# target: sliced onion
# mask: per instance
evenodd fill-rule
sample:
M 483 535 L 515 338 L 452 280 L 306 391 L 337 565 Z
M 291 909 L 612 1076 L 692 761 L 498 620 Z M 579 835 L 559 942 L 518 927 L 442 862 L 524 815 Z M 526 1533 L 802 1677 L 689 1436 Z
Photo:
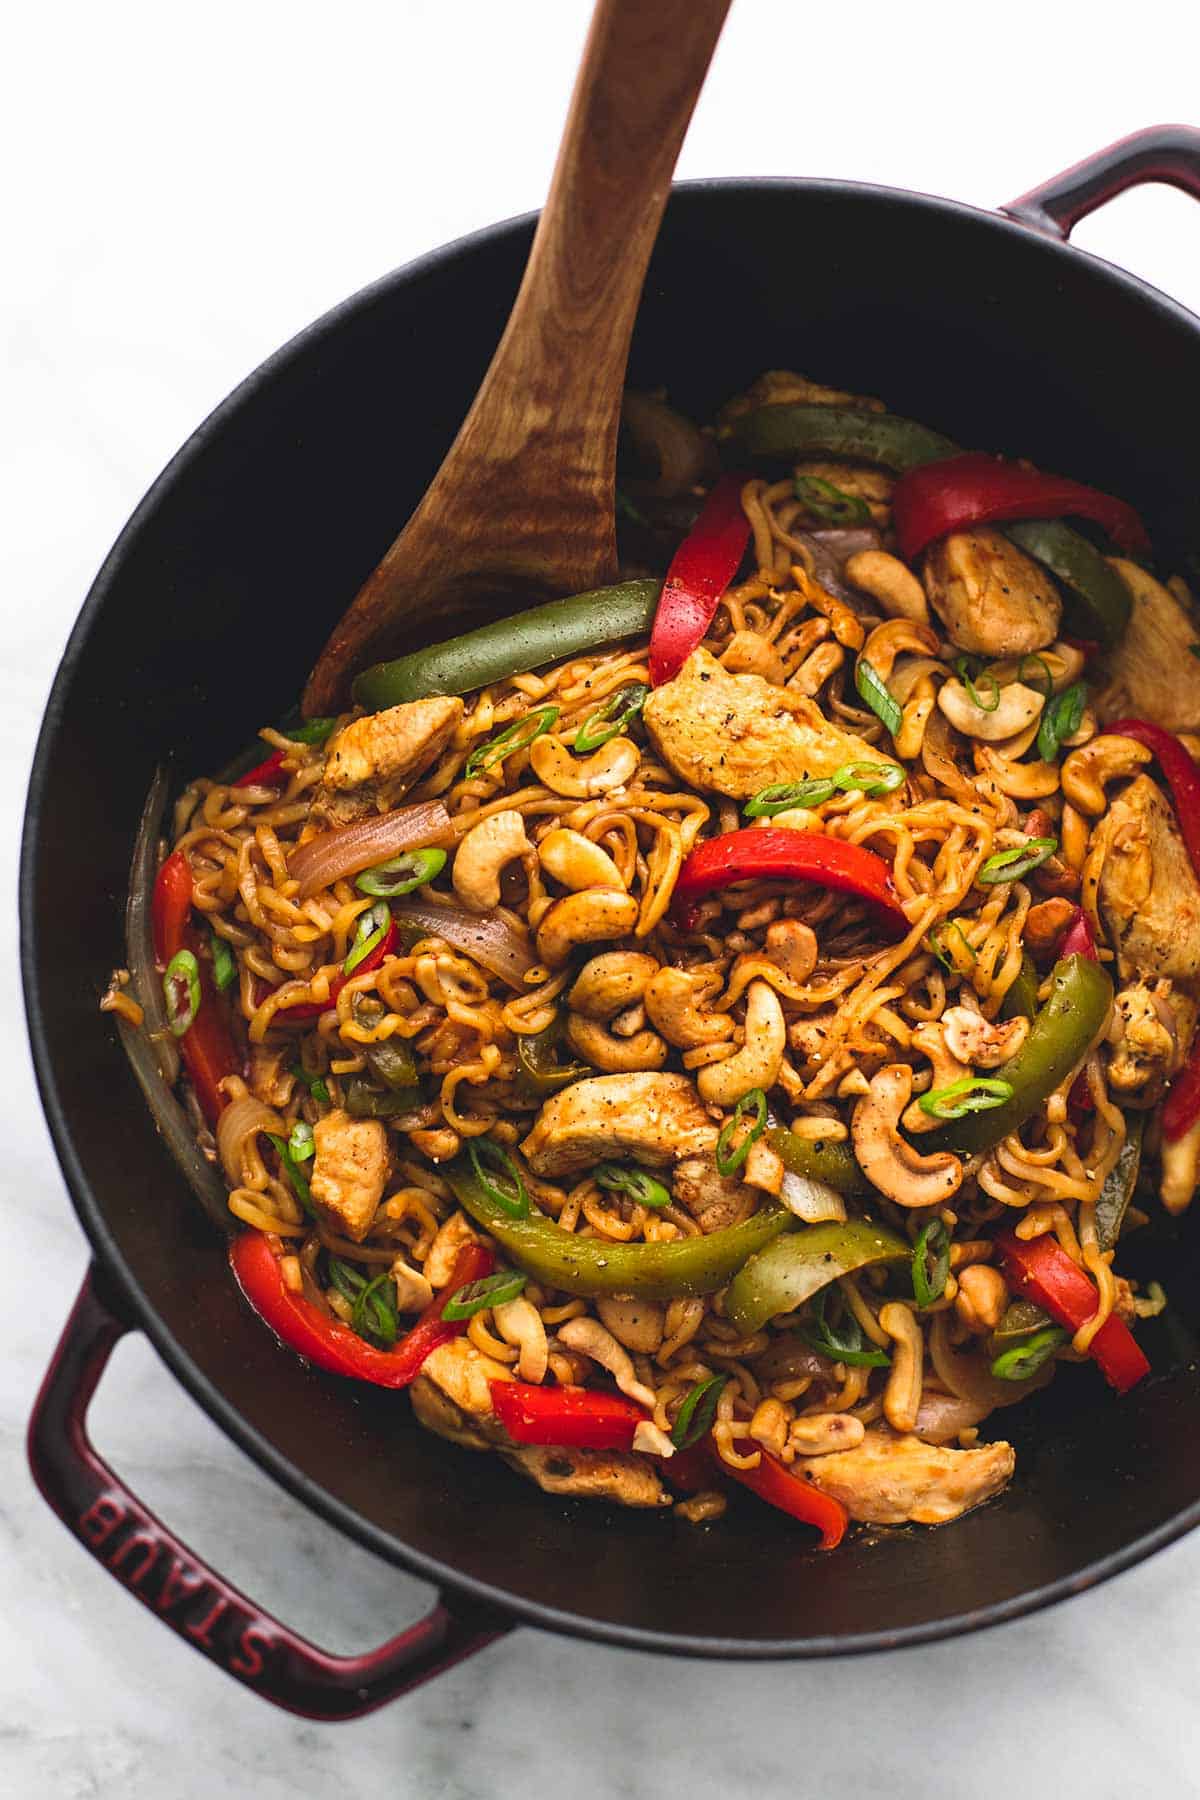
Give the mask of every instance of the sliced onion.
M 286 1127 L 280 1115 L 254 1095 L 248 1094 L 232 1101 L 222 1109 L 216 1127 L 217 1148 L 230 1186 L 239 1186 L 242 1180 L 243 1149 L 248 1139 L 263 1131 L 286 1136 Z
M 930 1359 L 939 1380 L 957 1400 L 978 1409 L 979 1419 L 995 1408 L 1012 1404 L 1047 1384 L 1054 1375 L 1054 1363 L 1052 1359 L 1026 1381 L 1007 1381 L 993 1376 L 989 1362 L 982 1353 L 962 1353 L 950 1343 L 950 1312 L 935 1315 L 929 1336 Z
M 804 534 L 813 546 L 831 556 L 840 568 L 849 557 L 867 550 L 878 550 L 882 543 L 882 535 L 877 527 L 862 525 L 813 530 Z
M 414 805 L 322 833 L 294 851 L 289 858 L 289 872 L 300 884 L 298 899 L 304 900 L 341 878 L 352 876 L 405 850 L 435 846 L 449 847 L 454 841 L 454 832 L 448 811 L 440 799 Z
M 392 916 L 398 926 L 416 926 L 429 935 L 440 937 L 465 953 L 491 973 L 515 988 L 522 988 L 524 975 L 537 963 L 527 933 L 515 917 L 501 909 L 480 915 L 468 913 L 457 908 L 404 901 L 392 904 Z
M 654 479 L 631 480 L 628 485 L 632 491 L 649 496 L 667 498 L 687 492 L 711 474 L 715 463 L 715 448 L 693 423 L 662 401 L 627 389 L 622 404 L 622 418 L 639 452 L 658 472 Z
M 833 1187 L 822 1181 L 785 1169 L 779 1197 L 783 1205 L 801 1220 L 812 1224 L 829 1221 L 844 1222 L 847 1217 L 844 1199 Z
M 152 936 L 151 901 L 158 868 L 158 846 L 169 787 L 166 768 L 158 769 L 142 812 L 131 865 L 126 917 L 126 954 L 133 992 L 144 1013 L 144 1026 L 135 1028 L 120 1015 L 116 1014 L 119 1037 L 155 1122 L 169 1150 L 209 1219 L 225 1234 L 237 1227 L 227 1205 L 228 1194 L 219 1173 L 200 1148 L 191 1121 L 173 1090 L 179 1071 L 179 1055 L 167 1026 L 161 980 L 156 971 Z

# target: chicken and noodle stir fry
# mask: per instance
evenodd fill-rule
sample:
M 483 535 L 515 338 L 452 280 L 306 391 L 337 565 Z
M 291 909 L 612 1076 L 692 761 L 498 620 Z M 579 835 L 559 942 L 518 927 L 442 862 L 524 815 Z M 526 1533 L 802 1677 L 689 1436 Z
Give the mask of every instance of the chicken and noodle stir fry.
M 1196 630 L 1186 587 L 1155 567 L 1140 519 L 1125 502 L 1029 465 L 971 452 L 866 398 L 772 371 L 701 431 L 652 396 L 630 397 L 621 505 L 626 578 L 617 588 L 561 600 L 365 672 L 343 716 L 265 729 L 252 767 L 185 788 L 149 895 L 155 942 L 149 985 L 119 970 L 104 1003 L 163 1048 L 204 1154 L 225 1177 L 234 1273 L 248 1301 L 284 1343 L 335 1375 L 407 1390 L 421 1424 L 474 1451 L 496 1453 L 546 1490 L 715 1519 L 739 1485 L 838 1543 L 848 1522 L 941 1524 L 998 1493 L 1015 1472 L 1002 1412 L 1058 1377 L 1128 1392 L 1149 1372 L 1137 1328 L 1165 1299 L 1121 1274 L 1122 1240 L 1155 1210 L 1187 1207 L 1200 1160 L 1200 745 Z

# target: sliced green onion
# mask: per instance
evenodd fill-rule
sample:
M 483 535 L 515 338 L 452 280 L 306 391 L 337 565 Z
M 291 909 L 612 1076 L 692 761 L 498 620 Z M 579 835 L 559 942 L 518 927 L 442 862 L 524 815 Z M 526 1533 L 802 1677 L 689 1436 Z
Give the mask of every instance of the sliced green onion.
M 524 1218 L 531 1210 L 530 1200 L 521 1173 L 513 1159 L 504 1148 L 489 1137 L 471 1138 L 468 1143 L 468 1155 L 475 1175 L 486 1194 L 511 1217 Z
M 933 1219 L 923 1228 L 915 1242 L 912 1256 L 911 1271 L 914 1295 L 920 1308 L 929 1307 L 943 1296 L 950 1270 L 950 1235 L 941 1219 Z
M 626 492 L 618 486 L 614 494 L 614 503 L 615 516 L 619 519 L 624 518 L 637 525 L 645 527 L 649 524 L 646 516 Z
M 767 1118 L 767 1101 L 765 1092 L 760 1088 L 753 1088 L 739 1099 L 732 1115 L 723 1126 L 717 1140 L 715 1159 L 719 1174 L 726 1177 L 734 1175 L 746 1161 L 751 1147 L 763 1133 Z M 755 1117 L 735 1147 L 732 1142 L 735 1131 L 745 1123 L 752 1110 Z
M 642 684 L 633 683 L 617 690 L 600 709 L 591 715 L 577 731 L 573 744 L 574 751 L 583 753 L 595 750 L 617 736 L 636 718 L 640 716 L 650 691 Z
M 826 1303 L 830 1291 L 828 1287 L 820 1290 L 810 1303 L 810 1325 L 799 1333 L 813 1349 L 833 1361 L 859 1367 L 887 1367 L 891 1360 L 886 1352 L 875 1346 L 865 1348 L 862 1330 L 855 1315 L 847 1307 L 840 1327 L 834 1328 L 826 1318 Z
M 385 898 L 391 898 L 406 895 L 436 878 L 445 865 L 447 854 L 443 849 L 430 847 L 407 851 L 365 871 L 357 877 L 355 885 L 362 893 Z
M 671 1196 L 665 1185 L 642 1169 L 610 1162 L 599 1165 L 594 1171 L 593 1177 L 599 1186 L 606 1191 L 625 1194 L 636 1203 L 654 1210 L 661 1210 L 670 1204 Z
M 1087 690 L 1085 683 L 1074 683 L 1056 698 L 1047 702 L 1043 712 L 1037 736 L 1038 755 L 1044 761 L 1053 761 L 1062 746 L 1080 727 L 1086 702 Z
M 1071 1334 L 1060 1326 L 1049 1326 L 1032 1334 L 996 1357 L 991 1365 L 991 1375 L 1002 1380 L 1021 1381 L 1028 1379 L 1044 1366 Z
M 813 808 L 825 803 L 838 791 L 848 792 L 859 791 L 870 798 L 895 791 L 906 780 L 905 771 L 898 763 L 857 761 L 841 766 L 830 778 L 811 778 L 790 782 L 770 784 L 757 792 L 746 804 L 743 810 L 746 817 L 771 817 L 791 808 Z
M 292 741 L 309 745 L 322 745 L 332 733 L 338 722 L 336 717 L 316 717 L 296 726 L 279 727 L 280 733 Z
M 379 902 L 358 917 L 355 939 L 343 966 L 343 974 L 349 976 L 382 941 L 391 921 L 389 911 L 385 903 Z
M 182 949 L 169 962 L 162 979 L 163 991 L 169 1029 L 175 1037 L 182 1037 L 195 1021 L 201 1002 L 201 991 L 199 967 L 196 957 L 190 950 Z
M 756 792 L 743 809 L 746 818 L 771 817 L 793 808 L 814 808 L 831 799 L 836 791 L 835 781 L 831 778 L 811 778 L 795 781 L 770 784 Z
M 998 852 L 987 859 L 976 877 L 976 882 L 981 885 L 992 885 L 1014 881 L 1037 869 L 1058 850 L 1058 839 L 1051 837 L 1032 837 L 1024 844 Z
M 967 657 L 961 656 L 954 663 L 955 672 L 966 690 L 972 704 L 981 711 L 988 713 L 996 711 L 1000 704 L 1001 692 L 999 682 L 991 671 L 984 669 L 980 672 L 980 678 L 990 684 L 990 695 L 987 703 L 981 698 L 970 673 L 970 663 Z
M 399 1324 L 394 1285 L 390 1274 L 384 1272 L 369 1280 L 351 1264 L 330 1255 L 327 1261 L 331 1285 L 352 1305 L 351 1327 L 358 1335 L 385 1348 L 391 1348 L 397 1340 Z
M 472 751 L 467 760 L 464 773 L 469 778 L 504 760 L 507 756 L 527 747 L 539 737 L 550 730 L 559 717 L 560 708 L 554 704 L 532 710 L 492 739 Z
M 288 1139 L 288 1149 L 297 1164 L 313 1157 L 315 1153 L 315 1143 L 312 1125 L 303 1120 L 296 1120 Z
M 972 1075 L 964 1077 L 942 1088 L 929 1091 L 918 1097 L 918 1104 L 921 1110 L 935 1119 L 948 1120 L 958 1119 L 969 1113 L 977 1113 L 1000 1106 L 1012 1098 L 1014 1090 L 1011 1083 L 1001 1078 L 990 1078 Z
M 719 1373 L 707 1377 L 695 1383 L 685 1396 L 671 1430 L 671 1441 L 678 1450 L 686 1450 L 706 1436 L 712 1426 L 720 1396 L 729 1379 L 726 1373 Z
M 1036 654 L 1027 654 L 1022 657 L 1017 669 L 1017 681 L 1024 683 L 1026 664 L 1031 663 L 1040 667 L 1044 682 L 1044 698 L 1048 706 L 1054 696 L 1054 675 L 1044 657 Z
M 838 527 L 871 523 L 872 515 L 866 499 L 848 494 L 834 484 L 820 477 L 811 475 L 799 475 L 794 478 L 794 492 L 809 512 L 824 522 Z
M 944 921 L 933 929 L 928 935 L 927 944 L 931 953 L 944 969 L 951 973 L 957 973 L 956 963 L 945 947 L 944 940 L 950 932 L 955 932 L 958 936 L 965 952 L 971 963 L 977 962 L 977 953 L 968 941 L 962 924 L 958 920 Z
M 902 723 L 902 710 L 871 663 L 860 657 L 856 666 L 855 681 L 857 692 L 864 702 L 880 719 L 894 738 Z
M 327 1084 L 322 1076 L 310 1075 L 300 1064 L 291 1065 L 289 1072 L 304 1085 L 319 1103 L 327 1106 L 331 1104 L 331 1099 Z
M 267 1137 L 279 1156 L 281 1167 L 302 1206 L 311 1214 L 314 1212 L 309 1185 L 290 1146 L 290 1142 L 279 1135 L 268 1132 Z
M 526 1285 L 527 1277 L 519 1271 L 502 1271 L 466 1284 L 455 1291 L 442 1308 L 442 1317 L 448 1321 L 466 1320 L 483 1311 L 503 1304 L 517 1297 Z
M 224 992 L 237 980 L 236 963 L 229 943 L 214 931 L 211 934 L 211 943 L 214 981 L 218 991 Z

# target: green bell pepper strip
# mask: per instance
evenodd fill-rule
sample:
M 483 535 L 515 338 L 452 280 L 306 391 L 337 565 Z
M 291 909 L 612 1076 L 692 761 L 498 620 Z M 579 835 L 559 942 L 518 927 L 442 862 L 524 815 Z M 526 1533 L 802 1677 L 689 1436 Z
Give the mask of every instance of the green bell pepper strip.
M 751 1257 L 731 1281 L 725 1304 L 726 1317 L 745 1337 L 755 1333 L 771 1318 L 791 1312 L 832 1281 L 865 1266 L 885 1262 L 910 1262 L 913 1245 L 890 1228 L 864 1220 L 815 1224 L 788 1234 Z
M 823 1182 L 845 1197 L 864 1198 L 872 1191 L 854 1155 L 848 1140 L 827 1139 L 815 1140 L 800 1136 L 784 1127 L 771 1127 L 765 1134 L 764 1143 L 779 1155 L 788 1170 L 798 1175 Z
M 1136 1187 L 1141 1159 L 1144 1124 L 1144 1114 L 1126 1114 L 1127 1135 L 1117 1160 L 1105 1180 L 1096 1205 L 1096 1228 L 1100 1248 L 1106 1252 L 1116 1247 Z
M 387 1087 L 395 1091 L 411 1089 L 418 1085 L 419 1073 L 414 1053 L 405 1041 L 393 1038 L 362 1046 L 363 1053 L 373 1075 Z
M 894 415 L 838 406 L 791 404 L 765 405 L 737 418 L 731 431 L 739 452 L 748 457 L 787 461 L 814 455 L 840 456 L 878 464 L 899 472 L 953 456 L 958 448 L 949 439 L 921 424 Z
M 582 1237 L 565 1230 L 536 1210 L 521 1218 L 511 1217 L 488 1195 L 464 1158 L 439 1171 L 465 1212 L 500 1244 L 510 1260 L 538 1282 L 574 1295 L 589 1296 L 618 1294 L 660 1299 L 701 1296 L 724 1287 L 748 1259 L 779 1235 L 795 1227 L 797 1222 L 786 1209 L 768 1203 L 744 1223 L 700 1236 L 659 1243 L 616 1243 Z
M 557 1058 L 557 1048 L 562 1035 L 562 1015 L 557 1015 L 551 1024 L 539 1033 L 517 1037 L 517 1056 L 519 1068 L 517 1084 L 524 1097 L 541 1101 L 566 1086 L 595 1072 L 584 1063 L 561 1064 Z
M 1010 1302 L 988 1341 L 991 1354 L 996 1355 L 1047 1326 L 1054 1324 L 1049 1315 L 1038 1303 L 1025 1299 L 1018 1299 Z
M 1034 1018 L 1023 1047 L 996 1072 L 1013 1087 L 1012 1095 L 999 1106 L 980 1112 L 968 1113 L 919 1138 L 921 1150 L 927 1154 L 949 1150 L 969 1155 L 989 1149 L 1022 1126 L 1079 1063 L 1105 1024 L 1113 997 L 1112 980 L 1099 964 L 1077 954 L 1062 959 L 1054 966 L 1050 996 Z
M 1019 972 L 1005 994 L 1000 1009 L 1000 1018 L 1006 1021 L 1014 1017 L 1019 1016 L 1032 1020 L 1037 1012 L 1037 997 L 1039 982 L 1036 969 L 1028 953 L 1023 955 Z
M 1122 580 L 1087 539 L 1058 519 L 1007 524 L 1002 531 L 1021 549 L 1046 567 L 1083 607 L 1072 609 L 1081 632 L 1109 648 L 1119 640 L 1128 624 L 1132 608 L 1132 596 Z
M 507 617 L 447 641 L 365 670 L 354 682 L 354 700 L 371 712 L 432 695 L 459 695 L 599 646 L 650 631 L 662 583 L 657 578 L 631 581 L 547 603 Z
M 391 1088 L 381 1093 L 362 1078 L 351 1076 L 344 1086 L 344 1108 L 353 1118 L 393 1120 L 418 1114 L 425 1103 L 425 1095 L 419 1086 L 404 1088 Z

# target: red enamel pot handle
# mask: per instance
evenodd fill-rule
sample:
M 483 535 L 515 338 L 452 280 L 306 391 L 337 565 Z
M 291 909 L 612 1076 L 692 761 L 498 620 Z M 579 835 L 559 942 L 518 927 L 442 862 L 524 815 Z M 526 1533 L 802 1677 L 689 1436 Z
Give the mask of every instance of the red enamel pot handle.
M 335 1656 L 315 1646 L 254 1604 L 164 1526 L 100 1457 L 86 1434 L 87 1410 L 114 1347 L 130 1327 L 104 1299 L 94 1266 L 86 1278 L 35 1403 L 28 1436 L 29 1463 L 43 1496 L 73 1534 L 101 1565 L 184 1641 L 250 1689 L 285 1710 L 322 1721 L 350 1719 L 372 1711 L 459 1662 L 512 1627 L 509 1620 L 473 1605 L 441 1598 L 424 1619 L 391 1641 L 360 1656 Z
M 1114 197 L 1144 182 L 1168 183 L 1200 200 L 1200 129 L 1170 123 L 1145 129 L 1119 140 L 1060 173 L 999 210 L 1046 234 L 1065 239 L 1079 221 Z

